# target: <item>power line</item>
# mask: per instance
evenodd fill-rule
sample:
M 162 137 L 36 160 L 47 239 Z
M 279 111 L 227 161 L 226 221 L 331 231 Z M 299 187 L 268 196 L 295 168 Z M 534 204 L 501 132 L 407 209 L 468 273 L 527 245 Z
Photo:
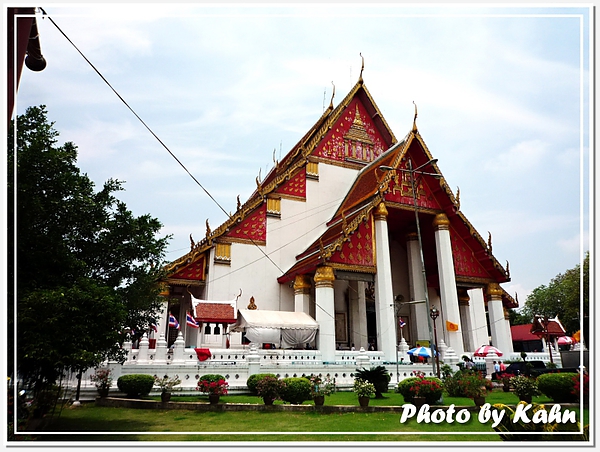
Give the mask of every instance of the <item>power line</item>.
M 66 34 L 45 11 L 41 6 L 40 10 L 74 48 L 113 92 L 140 122 L 154 137 L 162 146 L 184 170 L 192 179 L 206 194 L 225 214 L 228 218 L 232 219 L 229 214 L 211 194 L 198 180 L 169 148 L 156 134 L 136 112 L 125 100 L 102 74 Z M 274 266 L 283 274 L 284 272 L 265 252 L 251 237 L 247 238 L 253 243 Z

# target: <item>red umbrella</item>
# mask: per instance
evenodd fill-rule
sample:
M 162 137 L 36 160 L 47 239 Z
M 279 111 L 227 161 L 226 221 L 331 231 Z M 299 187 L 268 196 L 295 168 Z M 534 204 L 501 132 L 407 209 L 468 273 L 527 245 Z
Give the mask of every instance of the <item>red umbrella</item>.
M 570 345 L 574 343 L 574 341 L 571 337 L 567 336 L 561 336 L 563 337 L 559 337 L 557 341 L 558 345 Z
M 502 356 L 503 354 L 500 350 L 495 347 L 487 345 L 479 347 L 474 354 L 475 356 L 484 357 L 486 356 L 493 351 L 497 356 Z

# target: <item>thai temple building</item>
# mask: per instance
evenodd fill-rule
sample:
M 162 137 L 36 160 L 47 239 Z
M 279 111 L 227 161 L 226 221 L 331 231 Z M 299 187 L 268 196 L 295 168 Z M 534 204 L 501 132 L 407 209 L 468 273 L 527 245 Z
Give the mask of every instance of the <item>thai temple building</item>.
M 357 83 L 335 108 L 332 101 L 319 119 L 264 178 L 256 177 L 256 191 L 243 203 L 238 198 L 237 209 L 224 223 L 212 228 L 207 219 L 205 236 L 196 243 L 191 235 L 189 252 L 167 265 L 164 283 L 165 310 L 156 331 L 144 336 L 123 367 L 123 373 L 131 365 L 167 363 L 202 367 L 204 373 L 214 373 L 210 366 L 226 365 L 241 385 L 249 373 L 269 372 L 264 363 L 285 362 L 290 376 L 307 371 L 293 371 L 294 365 L 310 363 L 312 369 L 345 364 L 348 378 L 356 367 L 377 363 L 393 367 L 412 361 L 406 351 L 414 346 L 436 344 L 444 361 L 457 363 L 463 354 L 471 355 L 479 346 L 491 344 L 502 351 L 507 360 L 513 349 L 507 309 L 519 305 L 500 285 L 510 281 L 508 262 L 504 268 L 492 253 L 491 235 L 484 239 L 461 211 L 459 195 L 452 192 L 417 127 L 417 111 L 405 137 L 397 140 L 364 83 L 362 72 Z

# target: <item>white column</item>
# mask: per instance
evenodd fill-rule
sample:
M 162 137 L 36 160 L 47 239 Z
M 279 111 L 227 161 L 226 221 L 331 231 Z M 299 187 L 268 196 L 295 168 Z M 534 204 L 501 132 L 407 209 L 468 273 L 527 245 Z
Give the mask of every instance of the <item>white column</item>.
M 463 342 L 465 350 L 475 350 L 476 346 L 472 339 L 472 331 L 471 312 L 469 304 L 470 298 L 468 293 L 466 289 L 461 289 L 458 294 L 459 306 L 461 322 Z
M 425 300 L 425 290 L 422 272 L 422 266 L 417 233 L 411 233 L 406 236 L 407 242 L 408 265 L 409 275 L 409 282 L 411 301 L 416 301 Z M 412 345 L 416 345 L 416 340 L 423 340 L 430 341 L 428 318 L 429 314 L 429 308 L 425 302 L 421 303 L 410 305 L 411 315 L 411 322 L 414 325 L 408 325 L 413 333 L 413 337 L 415 341 Z
M 483 345 L 487 345 L 489 341 L 487 322 L 485 311 L 485 303 L 483 289 L 481 288 L 467 290 L 470 298 L 469 307 L 471 314 L 472 333 L 471 336 L 473 346 L 475 349 Z M 475 350 L 469 350 L 472 352 Z
M 512 353 L 514 352 L 512 338 L 512 334 L 509 320 L 510 316 L 508 310 L 505 308 L 503 308 L 504 312 L 504 329 L 505 333 L 504 333 L 506 338 L 507 350 L 504 352 L 507 354 Z M 557 346 L 554 350 L 558 350 Z
M 503 305 L 502 302 L 502 290 L 498 283 L 491 283 L 487 285 L 488 307 L 488 311 L 492 341 L 492 345 L 494 346 L 504 353 L 507 354 L 512 351 L 512 342 L 510 332 L 506 330 L 506 324 Z
M 368 350 L 368 341 L 366 317 L 366 302 L 364 281 L 350 281 L 350 297 L 351 333 L 352 337 L 351 342 L 355 344 L 356 350 L 360 350 L 361 346 Z
M 308 275 L 296 275 L 294 282 L 294 294 L 295 312 L 303 312 L 309 315 L 310 298 L 310 294 L 311 284 Z
M 450 222 L 445 214 L 437 214 L 434 220 L 433 224 L 435 231 L 436 250 L 438 265 L 438 273 L 440 285 L 441 311 L 441 328 L 444 332 L 443 336 L 448 346 L 451 347 L 458 356 L 462 356 L 464 349 L 462 338 L 456 281 L 455 276 L 449 228 Z M 458 331 L 448 331 L 446 323 L 448 321 L 458 325 Z
M 374 214 L 375 224 L 376 259 L 377 271 L 375 279 L 375 301 L 377 332 L 377 349 L 383 351 L 385 360 L 391 362 L 396 362 L 396 331 L 394 307 L 394 299 L 392 281 L 391 265 L 389 241 L 387 223 L 387 210 L 384 203 L 380 203 Z
M 334 362 L 336 346 L 335 341 L 335 321 L 334 298 L 334 290 L 333 285 L 335 278 L 334 273 L 332 268 L 327 266 L 318 267 L 314 277 L 315 287 L 315 316 L 319 326 L 317 346 L 321 353 L 323 362 Z
M 139 344 L 138 360 L 137 361 L 138 364 L 147 364 L 148 362 L 148 358 L 149 342 L 148 337 L 146 332 L 144 332 Z

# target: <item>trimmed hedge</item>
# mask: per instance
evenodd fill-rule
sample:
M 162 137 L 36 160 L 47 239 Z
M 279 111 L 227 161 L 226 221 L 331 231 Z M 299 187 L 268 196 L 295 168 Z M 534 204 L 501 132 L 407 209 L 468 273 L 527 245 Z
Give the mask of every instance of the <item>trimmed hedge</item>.
M 274 374 L 270 373 L 264 373 L 260 374 L 254 374 L 248 377 L 247 382 L 247 386 L 249 390 L 250 390 L 252 394 L 257 395 L 257 385 L 260 380 L 267 376 L 268 376 L 276 378 L 278 377 Z
M 306 400 L 311 400 L 311 383 L 306 377 L 290 377 L 282 379 L 286 385 L 284 389 L 281 392 L 281 399 L 292 404 L 302 404 Z
M 125 393 L 129 397 L 145 396 L 149 394 L 153 387 L 155 381 L 153 375 L 139 374 L 132 374 L 128 375 L 124 375 L 118 378 L 117 382 L 117 386 L 120 391 Z
M 538 389 L 545 395 L 550 398 L 555 402 L 560 403 L 566 403 L 575 402 L 578 396 L 572 393 L 574 389 L 575 385 L 573 378 L 579 375 L 576 373 L 563 372 L 565 373 L 549 373 L 543 374 L 537 377 Z

